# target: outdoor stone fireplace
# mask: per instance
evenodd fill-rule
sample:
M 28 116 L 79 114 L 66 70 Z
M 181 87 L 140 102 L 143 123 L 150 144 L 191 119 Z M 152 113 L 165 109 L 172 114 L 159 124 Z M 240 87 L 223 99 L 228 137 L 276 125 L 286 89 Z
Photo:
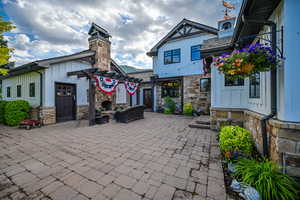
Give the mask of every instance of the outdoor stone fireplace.
M 106 101 L 108 100 L 104 101 L 101 103 L 101 107 L 106 111 L 112 110 L 112 102 L 110 101 Z

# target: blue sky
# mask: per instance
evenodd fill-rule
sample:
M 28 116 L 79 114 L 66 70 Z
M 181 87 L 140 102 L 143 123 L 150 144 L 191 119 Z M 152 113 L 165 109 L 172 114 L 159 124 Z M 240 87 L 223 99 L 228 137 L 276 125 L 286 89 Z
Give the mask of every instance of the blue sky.
M 120 64 L 125 64 L 135 66 L 141 68 L 150 68 L 152 61 L 146 54 L 168 31 L 184 18 L 215 27 L 217 26 L 217 20 L 221 19 L 223 15 L 222 11 L 223 9 L 221 0 L 83 0 L 1 0 L 0 5 L 0 15 L 6 20 L 12 21 L 18 27 L 13 32 L 5 35 L 8 41 L 9 46 L 15 49 L 11 59 L 19 65 L 35 60 L 74 53 L 88 48 L 87 37 L 87 33 L 91 23 L 94 22 L 108 30 L 112 37 L 112 57 Z M 232 0 L 230 1 L 239 7 L 239 0 Z M 231 15 L 236 15 L 239 9 L 236 9 Z

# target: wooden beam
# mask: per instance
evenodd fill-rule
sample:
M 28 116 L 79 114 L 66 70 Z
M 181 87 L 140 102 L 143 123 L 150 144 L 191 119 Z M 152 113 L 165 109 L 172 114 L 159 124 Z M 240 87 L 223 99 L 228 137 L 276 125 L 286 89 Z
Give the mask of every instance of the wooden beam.
M 89 78 L 89 126 L 92 126 L 96 124 L 95 121 L 95 86 L 93 82 L 93 79 Z

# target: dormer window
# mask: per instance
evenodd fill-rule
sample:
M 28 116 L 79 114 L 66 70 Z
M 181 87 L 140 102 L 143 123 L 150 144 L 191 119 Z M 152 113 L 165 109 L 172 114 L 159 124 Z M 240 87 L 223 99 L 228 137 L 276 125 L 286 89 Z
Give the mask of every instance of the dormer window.
M 222 26 L 222 30 L 226 30 L 231 29 L 231 25 L 232 26 L 230 22 L 225 22 Z

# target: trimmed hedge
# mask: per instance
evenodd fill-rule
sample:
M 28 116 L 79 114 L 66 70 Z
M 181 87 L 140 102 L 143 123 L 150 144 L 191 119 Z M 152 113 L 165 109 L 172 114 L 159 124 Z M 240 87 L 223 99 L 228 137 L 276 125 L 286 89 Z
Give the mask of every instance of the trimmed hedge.
M 219 137 L 220 141 L 220 147 L 222 152 L 238 151 L 249 155 L 252 153 L 253 147 L 253 141 L 251 136 L 250 131 L 247 130 L 238 126 L 225 126 L 221 129 Z
M 16 100 L 14 101 L 8 101 L 6 104 L 5 109 L 5 113 L 4 115 L 5 119 L 5 123 L 10 126 L 15 126 L 20 124 L 20 121 L 27 119 L 29 114 L 30 106 L 28 102 L 24 100 Z
M 7 103 L 7 101 L 1 100 L 0 103 L 0 123 L 4 123 L 5 121 L 5 115 L 4 117 L 5 113 L 5 107 Z

